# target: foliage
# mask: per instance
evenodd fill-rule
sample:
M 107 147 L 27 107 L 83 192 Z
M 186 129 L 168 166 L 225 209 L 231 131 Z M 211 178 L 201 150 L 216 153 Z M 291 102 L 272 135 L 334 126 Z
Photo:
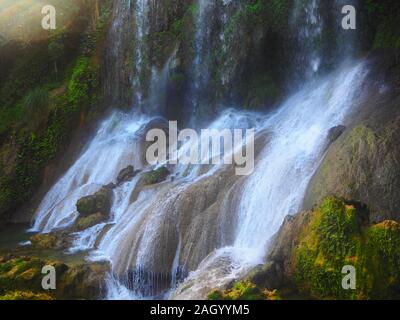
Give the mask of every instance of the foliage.
M 389 49 L 395 49 L 400 50 L 400 28 L 398 22 L 398 18 L 400 14 L 400 5 L 399 1 L 387 0 L 388 1 L 370 0 L 366 0 L 366 7 L 370 24 L 376 28 L 375 33 L 375 37 L 373 45 L 374 48 Z
M 98 66 L 91 65 L 89 59 L 85 57 L 79 57 L 73 70 L 71 78 L 68 84 L 68 101 L 74 106 L 85 103 L 91 103 L 88 99 L 93 98 L 93 94 L 99 83 L 98 81 L 99 73 Z

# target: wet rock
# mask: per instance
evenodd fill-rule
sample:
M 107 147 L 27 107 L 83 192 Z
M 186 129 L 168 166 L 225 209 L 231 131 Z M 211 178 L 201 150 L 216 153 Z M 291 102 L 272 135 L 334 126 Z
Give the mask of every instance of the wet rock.
M 385 220 L 393 220 L 400 221 L 400 171 L 398 170 L 400 161 L 400 146 L 398 142 L 400 138 L 400 117 L 375 125 L 363 123 L 356 126 L 330 146 L 324 159 L 311 181 L 304 200 L 304 210 L 310 210 L 327 196 L 332 195 L 354 200 L 367 205 L 371 212 L 371 222 L 381 222 Z
M 346 127 L 341 125 L 333 127 L 329 130 L 328 137 L 329 144 L 333 143 L 335 141 L 343 134 L 346 129 Z
M 104 187 L 93 195 L 84 197 L 78 200 L 76 207 L 78 212 L 83 216 L 87 216 L 99 213 L 107 217 L 109 216 L 112 202 L 112 190 L 108 188 Z
M 100 213 L 96 213 L 88 216 L 79 217 L 75 224 L 75 229 L 76 227 L 77 231 L 81 231 L 89 228 L 94 226 L 107 220 L 107 217 Z
M 147 185 L 151 185 L 159 183 L 165 181 L 168 176 L 170 175 L 170 171 L 165 167 L 161 167 L 159 168 L 151 171 L 144 174 L 144 184 Z
M 111 190 L 115 189 L 116 185 L 114 183 L 110 183 L 106 185 L 105 184 L 104 188 Z
M 30 239 L 32 246 L 32 248 L 37 249 L 49 249 L 62 250 L 68 248 L 71 244 L 72 240 L 70 235 L 68 233 L 64 232 L 59 233 L 37 234 L 31 237 Z
M 135 171 L 133 166 L 131 165 L 125 168 L 126 169 L 121 170 L 117 177 L 117 184 L 120 184 L 124 182 L 130 181 L 138 172 L 139 171 Z

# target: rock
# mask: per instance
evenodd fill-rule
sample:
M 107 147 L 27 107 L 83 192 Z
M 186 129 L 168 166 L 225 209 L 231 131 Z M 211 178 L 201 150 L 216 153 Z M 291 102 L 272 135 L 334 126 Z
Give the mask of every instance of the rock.
M 133 165 L 132 167 L 131 165 L 126 168 L 120 171 L 117 178 L 117 183 L 120 184 L 124 182 L 130 181 L 138 172 L 139 171 L 135 171 Z
M 159 168 L 151 171 L 144 174 L 144 181 L 145 185 L 151 185 L 159 183 L 165 181 L 168 176 L 170 173 L 170 171 L 165 167 L 161 167 Z
M 68 265 L 60 261 L 45 260 L 35 257 L 18 257 L 6 258 L 1 259 L 0 266 L 0 299 L 17 299 L 25 297 L 31 299 L 42 299 L 46 298 L 57 299 L 97 299 L 101 297 L 103 293 L 105 275 L 109 270 L 109 263 L 85 263 Z M 57 283 L 56 290 L 44 291 L 41 284 L 43 278 L 42 269 L 44 265 L 50 265 L 55 267 Z
M 399 295 L 398 289 L 400 285 L 400 249 L 400 224 L 394 221 L 385 221 L 379 224 L 366 224 L 364 207 L 354 203 L 333 197 L 328 197 L 314 211 L 304 212 L 296 216 L 287 218 L 276 237 L 267 258 L 268 263 L 248 276 L 257 285 L 275 286 L 279 289 L 290 286 L 293 292 L 298 291 L 306 296 L 321 299 L 398 299 Z M 350 265 L 357 269 L 357 285 L 355 290 L 343 290 L 341 283 L 343 278 L 342 269 L 346 265 Z M 277 277 L 280 283 L 275 283 Z
M 104 187 L 93 195 L 84 197 L 79 200 L 78 201 L 76 206 L 79 213 L 84 216 L 88 216 L 94 214 L 100 213 L 107 217 L 109 216 L 112 202 L 112 196 L 113 194 L 111 189 Z
M 278 263 L 270 261 L 263 265 L 259 265 L 250 271 L 246 278 L 247 279 L 259 287 L 266 288 L 272 290 L 276 288 L 280 288 L 284 282 L 283 271 Z
M 335 141 L 343 134 L 346 129 L 346 127 L 341 125 L 333 127 L 329 130 L 328 137 L 329 144 L 333 143 Z
M 76 227 L 77 231 L 81 231 L 89 228 L 94 226 L 107 220 L 107 217 L 100 213 L 96 213 L 88 216 L 79 217 L 75 224 L 75 229 Z
M 31 237 L 30 239 L 32 246 L 32 248 L 37 249 L 47 249 L 62 250 L 68 248 L 71 244 L 72 240 L 70 235 L 64 232 L 59 233 L 37 234 Z
M 111 190 L 115 189 L 116 185 L 114 183 L 110 183 L 106 185 L 105 184 L 104 188 Z
M 5 294 L 0 296 L 0 300 L 53 300 L 53 299 L 50 295 L 43 293 L 34 293 L 30 291 L 10 291 Z
M 386 220 L 393 220 L 400 221 L 400 173 L 399 169 L 400 157 L 400 117 L 388 120 L 376 127 L 363 123 L 356 126 L 331 145 L 327 152 L 326 156 L 311 181 L 304 200 L 304 210 L 310 210 L 327 196 L 333 195 L 347 199 L 351 199 L 367 205 L 371 212 L 371 222 L 380 222 Z

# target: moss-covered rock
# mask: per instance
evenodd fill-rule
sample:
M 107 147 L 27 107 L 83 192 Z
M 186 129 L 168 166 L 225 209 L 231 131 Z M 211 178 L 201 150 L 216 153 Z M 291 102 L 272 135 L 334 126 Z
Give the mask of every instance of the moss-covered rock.
M 62 250 L 67 248 L 71 243 L 71 238 L 67 233 L 63 232 L 58 232 L 60 233 L 37 234 L 31 237 L 30 236 L 30 240 L 34 249 L 55 249 Z
M 281 300 L 280 296 L 277 290 L 271 291 L 264 289 L 258 288 L 255 284 L 250 281 L 239 281 L 234 284 L 231 289 L 223 290 L 215 290 L 211 292 L 208 296 L 208 300 Z
M 103 293 L 105 275 L 109 270 L 109 265 L 106 263 L 100 263 L 69 265 L 59 261 L 45 260 L 33 257 L 2 257 L 0 260 L 0 297 L 3 299 L 43 299 L 47 298 L 64 299 L 98 299 Z M 44 290 L 41 285 L 44 274 L 42 274 L 42 268 L 47 265 L 55 266 L 56 276 L 56 290 Z
M 400 221 L 400 203 L 398 195 L 400 194 L 400 177 L 398 166 L 400 159 L 400 149 L 399 145 L 400 133 L 398 129 L 400 125 L 400 117 L 388 120 L 372 120 L 376 126 L 361 123 L 344 134 L 335 142 L 331 145 L 324 160 L 317 171 L 310 184 L 304 202 L 305 210 L 310 210 L 327 196 L 334 195 L 348 199 L 352 199 L 367 204 L 371 211 L 371 221 L 378 223 L 388 219 Z
M 159 183 L 165 181 L 168 176 L 169 176 L 170 172 L 166 167 L 160 167 L 159 169 L 153 170 L 149 172 L 144 173 L 144 176 L 143 181 L 145 185 L 151 185 Z
M 113 192 L 108 188 L 104 187 L 93 195 L 84 197 L 78 200 L 76 207 L 78 212 L 83 216 L 89 216 L 95 214 L 100 213 L 105 216 L 109 216 L 112 202 L 112 198 Z
M 107 217 L 100 213 L 96 213 L 88 216 L 79 217 L 75 224 L 76 229 L 79 231 L 81 231 L 96 225 L 107 220 Z
M 293 252 L 293 280 L 301 291 L 311 294 L 314 298 L 349 299 L 400 299 L 400 225 L 393 221 L 386 221 L 377 225 L 363 225 L 363 218 L 355 206 L 333 197 L 325 199 L 319 209 L 310 213 L 309 222 L 304 225 L 299 235 L 299 244 Z M 342 286 L 342 268 L 347 265 L 352 265 L 356 270 L 356 290 L 344 290 Z
M 120 171 L 117 177 L 117 184 L 120 184 L 127 181 L 131 180 L 139 171 L 135 171 L 133 166 L 131 165 L 128 166 Z
M 12 291 L 0 296 L 0 300 L 53 300 L 53 299 L 50 295 L 43 293 L 35 293 L 28 291 Z

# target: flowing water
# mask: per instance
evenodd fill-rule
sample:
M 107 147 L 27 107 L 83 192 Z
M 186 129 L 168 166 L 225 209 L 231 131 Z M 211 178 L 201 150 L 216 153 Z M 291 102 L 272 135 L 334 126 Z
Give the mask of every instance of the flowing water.
M 77 218 L 76 201 L 82 197 L 95 193 L 103 186 L 115 181 L 119 171 L 130 165 L 142 171 L 130 181 L 119 185 L 113 191 L 113 202 L 109 221 L 74 234 L 75 242 L 69 252 L 88 251 L 88 260 L 109 260 L 113 269 L 106 278 L 108 299 L 183 298 L 202 298 L 210 289 L 223 286 L 264 260 L 270 239 L 278 230 L 286 215 L 298 212 L 307 186 L 323 155 L 329 130 L 333 127 L 342 124 L 357 104 L 366 69 L 365 63 L 349 59 L 338 66 L 335 71 L 323 76 L 317 74 L 322 59 L 320 51 L 306 47 L 301 53 L 306 75 L 310 80 L 300 91 L 292 95 L 273 112 L 267 114 L 231 109 L 224 110 L 208 127 L 214 129 L 237 129 L 256 128 L 256 154 L 254 171 L 250 176 L 236 177 L 233 165 L 167 165 L 172 174 L 164 182 L 151 186 L 143 186 L 142 175 L 152 169 L 143 159 L 146 131 L 162 119 L 136 112 L 129 113 L 115 112 L 100 124 L 97 132 L 75 163 L 48 192 L 37 210 L 32 230 L 46 232 L 71 226 Z M 194 37 L 197 52 L 193 64 L 195 101 L 204 80 L 204 58 L 208 53 L 207 39 L 209 32 L 206 21 L 213 2 L 199 0 L 200 7 L 196 22 L 198 28 Z M 310 0 L 304 6 L 304 1 L 296 1 L 293 15 L 298 19 L 305 14 L 307 18 L 299 33 L 301 40 L 314 42 L 320 35 L 324 23 L 318 13 L 320 1 Z M 135 5 L 136 37 L 142 39 L 148 29 L 148 1 L 140 0 Z M 168 67 L 153 76 L 161 85 L 151 87 L 156 92 L 168 82 Z M 139 43 L 136 50 L 136 72 L 141 73 L 145 45 Z M 179 147 L 179 156 L 184 156 L 190 145 L 182 143 Z M 163 96 L 152 99 L 162 105 Z M 136 90 L 137 100 L 141 101 L 142 93 Z M 238 148 L 230 152 L 242 152 Z

